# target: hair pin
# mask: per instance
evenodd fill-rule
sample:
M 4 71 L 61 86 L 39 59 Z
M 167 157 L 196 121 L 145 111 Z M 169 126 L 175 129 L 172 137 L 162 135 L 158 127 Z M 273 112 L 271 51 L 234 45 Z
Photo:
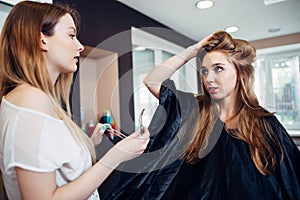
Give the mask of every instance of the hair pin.
M 144 111 L 145 111 L 145 108 L 143 108 L 139 116 L 139 123 L 140 135 L 143 135 L 144 133 L 144 128 L 142 119 Z

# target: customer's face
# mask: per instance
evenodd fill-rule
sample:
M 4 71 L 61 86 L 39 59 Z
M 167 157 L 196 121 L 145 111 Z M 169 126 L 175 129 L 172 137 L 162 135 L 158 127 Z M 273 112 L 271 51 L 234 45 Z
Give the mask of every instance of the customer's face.
M 213 51 L 208 53 L 204 56 L 200 70 L 200 74 L 202 78 L 204 85 L 206 89 L 210 95 L 214 100 L 231 100 L 236 98 L 237 94 L 238 83 L 237 78 L 237 72 L 235 66 L 231 62 L 230 63 L 226 54 L 220 51 Z
M 77 32 L 76 33 L 76 28 L 74 22 L 72 18 L 69 14 L 67 14 L 60 18 L 58 22 L 54 28 L 54 35 L 50 36 L 42 36 L 46 43 L 44 47 L 45 48 L 44 55 L 48 69 L 51 74 L 56 74 L 72 72 L 76 71 L 77 67 L 77 63 L 79 59 L 80 53 L 83 49 L 82 44 L 78 40 L 76 36 Z

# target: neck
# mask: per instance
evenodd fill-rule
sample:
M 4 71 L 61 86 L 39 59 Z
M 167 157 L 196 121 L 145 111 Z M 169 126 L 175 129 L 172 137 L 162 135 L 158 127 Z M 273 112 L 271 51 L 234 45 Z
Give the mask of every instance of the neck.
M 237 122 L 235 117 L 236 117 L 238 113 L 237 106 L 237 100 L 235 99 L 226 99 L 228 100 L 224 100 L 218 103 L 220 110 L 219 116 L 221 120 L 225 123 L 228 128 L 236 128 L 236 124 Z
M 58 78 L 58 77 L 60 74 L 54 70 L 56 68 L 50 64 L 46 58 L 45 60 L 45 64 L 47 68 L 48 72 L 48 74 L 49 74 L 53 87 L 56 82 Z

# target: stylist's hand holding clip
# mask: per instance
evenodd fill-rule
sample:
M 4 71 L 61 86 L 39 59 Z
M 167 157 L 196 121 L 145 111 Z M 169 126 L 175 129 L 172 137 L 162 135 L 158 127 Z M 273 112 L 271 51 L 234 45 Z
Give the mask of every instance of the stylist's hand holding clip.
M 90 138 L 91 138 L 91 139 L 95 146 L 99 145 L 101 143 L 102 139 L 104 133 L 107 128 L 107 124 L 105 124 L 97 123 L 97 124 Z
M 130 160 L 139 156 L 143 153 L 147 146 L 149 142 L 150 138 L 150 134 L 147 128 L 143 128 L 144 133 L 142 136 L 140 133 L 140 129 L 134 132 L 122 140 L 120 141 L 107 152 L 107 154 L 102 157 L 99 162 L 113 169 L 123 162 L 126 161 Z
M 130 135 L 121 141 L 116 144 L 115 146 L 120 152 L 119 153 L 123 154 L 124 161 L 126 161 L 134 158 L 137 157 L 143 153 L 146 148 L 149 141 L 150 134 L 147 128 L 144 127 L 143 130 L 143 135 L 140 134 L 140 130 L 138 130 L 134 132 Z

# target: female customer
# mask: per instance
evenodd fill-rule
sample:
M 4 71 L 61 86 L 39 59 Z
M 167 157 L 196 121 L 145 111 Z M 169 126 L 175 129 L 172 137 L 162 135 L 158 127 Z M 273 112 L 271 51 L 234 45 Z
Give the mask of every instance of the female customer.
M 163 199 L 300 199 L 300 152 L 284 128 L 272 113 L 260 106 L 254 91 L 254 69 L 253 64 L 257 50 L 246 41 L 232 38 L 227 32 L 221 31 L 208 36 L 198 43 L 189 47 L 179 54 L 172 57 L 158 66 L 145 78 L 144 82 L 149 89 L 160 100 L 160 106 L 166 110 L 166 121 L 167 127 L 177 134 L 183 129 L 185 134 L 181 135 L 181 141 L 189 137 L 181 155 L 184 164 L 177 165 L 178 171 L 174 172 L 172 180 L 168 179 L 168 184 L 164 185 L 163 194 L 155 194 Z M 199 72 L 201 79 L 203 93 L 195 97 L 193 94 L 177 90 L 173 81 L 168 78 L 189 60 L 197 55 L 200 65 Z M 147 181 L 153 184 L 155 179 Z
M 120 163 L 134 158 L 142 154 L 149 140 L 149 133 L 146 129 L 146 134 L 140 136 L 139 132 L 135 132 L 115 145 L 97 163 L 94 146 L 101 142 L 103 132 L 102 125 L 98 124 L 90 140 L 71 119 L 69 100 L 70 87 L 73 73 L 77 68 L 77 63 L 83 47 L 76 37 L 79 17 L 78 13 L 70 8 L 51 4 L 23 1 L 14 6 L 7 18 L 2 31 L 0 41 L 0 95 L 1 99 L 0 118 L 0 165 L 7 194 L 9 199 L 99 199 L 97 188 Z M 65 103 L 67 112 L 60 106 Z

